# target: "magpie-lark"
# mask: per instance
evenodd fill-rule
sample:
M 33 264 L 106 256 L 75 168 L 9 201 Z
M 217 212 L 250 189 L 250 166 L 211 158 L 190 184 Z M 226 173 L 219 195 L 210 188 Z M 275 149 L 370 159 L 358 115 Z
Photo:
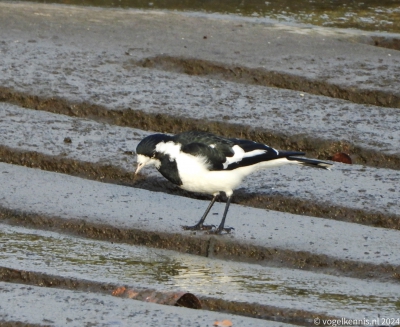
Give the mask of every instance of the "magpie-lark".
M 244 177 L 258 170 L 288 164 L 296 164 L 325 169 L 330 169 L 332 164 L 315 159 L 301 158 L 306 153 L 293 151 L 279 151 L 266 145 L 252 141 L 234 138 L 225 138 L 210 133 L 197 131 L 191 131 L 175 135 L 155 134 L 145 137 L 138 145 L 136 150 L 137 156 L 137 167 L 135 175 L 146 165 L 154 165 L 163 176 L 173 183 L 188 191 L 210 194 L 214 196 L 208 207 L 198 223 L 193 226 L 182 226 L 187 230 L 197 230 L 211 228 L 203 224 L 207 215 L 221 192 L 225 193 L 227 197 L 226 205 L 221 222 L 215 233 L 219 234 L 224 230 L 228 231 L 232 230 L 224 227 L 226 217 L 234 189 L 239 186 Z

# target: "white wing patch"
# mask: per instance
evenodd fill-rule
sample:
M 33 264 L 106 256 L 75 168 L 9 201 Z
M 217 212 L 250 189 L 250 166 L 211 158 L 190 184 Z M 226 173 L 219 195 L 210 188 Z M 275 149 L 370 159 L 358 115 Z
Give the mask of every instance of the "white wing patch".
M 247 152 L 244 151 L 240 146 L 236 145 L 232 147 L 233 152 L 234 150 L 234 155 L 231 157 L 227 157 L 225 162 L 223 165 L 224 169 L 228 169 L 227 168 L 230 164 L 235 163 L 240 161 L 244 158 L 256 156 L 262 154 L 263 154 L 268 151 L 259 149 Z
M 256 156 L 262 154 L 266 153 L 267 151 L 268 150 L 264 150 L 258 149 L 259 150 L 255 150 L 245 153 L 245 154 L 243 158 Z

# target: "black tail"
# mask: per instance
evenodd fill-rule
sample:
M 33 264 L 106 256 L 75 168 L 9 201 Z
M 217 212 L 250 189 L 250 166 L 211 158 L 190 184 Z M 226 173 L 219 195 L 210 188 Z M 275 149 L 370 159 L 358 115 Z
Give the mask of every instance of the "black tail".
M 330 170 L 330 169 L 333 165 L 333 164 L 315 159 L 303 158 L 290 156 L 286 158 L 289 160 L 297 161 L 299 164 L 316 168 L 326 169 Z

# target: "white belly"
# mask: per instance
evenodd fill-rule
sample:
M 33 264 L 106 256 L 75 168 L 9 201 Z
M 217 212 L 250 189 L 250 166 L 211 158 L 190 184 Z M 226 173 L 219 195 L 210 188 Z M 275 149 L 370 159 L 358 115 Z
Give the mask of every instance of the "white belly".
M 254 165 L 242 167 L 232 170 L 210 171 L 207 169 L 207 165 L 204 158 L 198 157 L 183 153 L 179 153 L 181 154 L 176 158 L 177 166 L 182 183 L 181 188 L 188 191 L 210 194 L 216 194 L 220 192 L 225 192 L 228 196 L 232 195 L 234 189 L 238 187 L 246 176 L 261 169 L 269 168 L 284 165 L 290 163 L 296 163 L 296 161 L 290 161 L 285 158 L 270 161 L 262 162 Z
M 204 193 L 211 194 L 216 194 L 220 192 L 225 192 L 229 197 L 233 192 L 233 190 L 237 188 L 240 184 L 244 176 L 236 174 L 231 171 L 205 171 L 201 172 L 187 174 L 180 174 L 182 182 L 181 188 L 188 191 Z

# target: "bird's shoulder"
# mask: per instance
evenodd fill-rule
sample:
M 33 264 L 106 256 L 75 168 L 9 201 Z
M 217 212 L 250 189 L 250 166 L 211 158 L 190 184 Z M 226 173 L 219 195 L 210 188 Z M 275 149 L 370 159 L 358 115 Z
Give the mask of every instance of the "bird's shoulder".
M 229 139 L 210 133 L 201 131 L 189 131 L 178 134 L 173 137 L 174 141 L 183 145 L 184 146 L 191 143 L 200 143 L 209 146 L 215 146 L 213 147 L 222 146 L 233 146 L 233 142 Z
M 181 144 L 181 151 L 188 153 L 195 154 L 195 153 L 202 154 L 214 153 L 215 154 L 219 153 L 225 156 L 231 156 L 235 153 L 232 149 L 234 143 L 229 139 L 206 132 L 196 131 L 191 131 L 175 135 L 174 141 Z
M 175 135 L 174 142 L 181 144 L 181 151 L 184 153 L 199 157 L 203 157 L 209 165 L 211 170 L 215 170 L 222 169 L 227 157 L 230 157 L 234 155 L 233 147 L 234 143 L 228 139 L 210 133 L 197 131 L 192 131 Z

